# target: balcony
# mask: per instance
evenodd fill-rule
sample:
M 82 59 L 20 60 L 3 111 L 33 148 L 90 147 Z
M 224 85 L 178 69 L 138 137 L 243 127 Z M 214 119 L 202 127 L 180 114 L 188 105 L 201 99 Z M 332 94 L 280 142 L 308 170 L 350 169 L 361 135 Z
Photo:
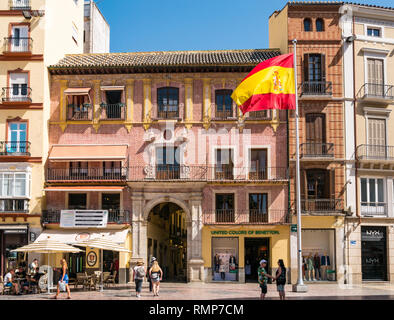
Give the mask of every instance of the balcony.
M 28 213 L 29 211 L 29 200 L 25 199 L 0 199 L 0 213 Z
M 291 220 L 287 210 L 274 210 L 274 209 L 262 212 L 262 211 L 253 209 L 249 210 L 216 209 L 218 210 L 204 211 L 203 216 L 203 223 L 208 225 L 225 224 L 242 224 L 257 225 L 280 224 L 289 224 Z
M 301 158 L 333 158 L 334 156 L 334 144 L 332 143 L 302 143 L 300 147 L 301 149 Z
M 130 181 L 140 182 L 147 181 L 157 182 L 166 181 L 182 182 L 186 181 L 217 182 L 243 182 L 247 181 L 252 182 L 262 182 L 273 181 L 280 182 L 288 180 L 288 169 L 283 167 L 260 168 L 259 171 L 252 167 L 235 167 L 231 165 L 221 165 L 217 166 L 197 165 L 149 165 L 147 166 L 133 166 L 129 167 L 130 177 Z
M 169 111 L 164 111 L 158 110 L 157 118 L 160 119 L 179 119 L 179 109 L 175 110 Z
M 311 199 L 305 200 L 304 198 L 301 202 L 301 209 L 303 214 L 322 215 L 335 215 L 343 213 L 343 199 Z
M 79 121 L 77 120 L 84 121 L 91 121 L 93 117 L 93 109 L 91 105 L 92 104 L 85 103 L 81 105 L 71 104 L 69 104 L 67 108 L 67 120 L 72 121 Z
M 125 104 L 122 103 L 110 104 L 103 103 L 100 105 L 101 109 L 101 120 L 125 120 L 126 116 L 126 111 Z
M 262 110 L 260 111 L 252 111 L 248 113 L 247 120 L 264 120 L 268 121 L 272 119 L 272 114 L 270 110 Z
M 381 202 L 361 202 L 361 215 L 364 216 L 383 216 L 383 217 L 387 216 L 388 210 L 387 203 Z
M 369 83 L 365 83 L 358 92 L 357 97 L 360 101 L 370 102 L 387 105 L 388 104 L 394 102 L 394 86 L 392 85 L 377 84 Z
M 23 38 L 8 37 L 4 38 L 4 54 L 7 55 L 15 54 L 20 55 L 31 55 L 32 49 L 32 42 L 33 42 L 32 38 Z
M 301 89 L 302 97 L 307 96 L 317 97 L 321 96 L 326 97 L 331 97 L 332 95 L 332 82 L 324 81 L 304 81 L 301 86 Z
M 3 87 L 2 90 L 2 100 L 3 104 L 11 103 L 14 104 L 30 104 L 32 101 L 31 97 L 32 91 L 32 89 L 28 87 L 24 84 L 15 84 L 11 87 Z
M 31 7 L 30 0 L 9 0 L 9 4 L 10 10 L 31 10 Z
M 228 110 L 224 111 L 216 111 L 215 114 L 215 119 L 218 120 L 234 120 L 237 118 L 233 118 L 233 112 L 231 110 Z
M 130 224 L 131 222 L 131 214 L 129 210 L 110 209 L 109 211 L 108 209 L 108 223 L 111 224 Z M 61 210 L 44 210 L 42 213 L 41 219 L 41 223 L 44 224 L 60 224 L 60 222 Z
M 356 155 L 357 153 L 357 159 L 360 161 L 375 161 L 379 162 L 384 161 L 394 161 L 394 146 L 380 145 L 359 145 L 357 148 Z
M 107 169 L 99 168 L 47 168 L 47 182 L 70 182 L 87 181 L 94 182 L 98 181 L 107 182 L 112 182 L 127 181 L 128 169 L 124 167 L 120 168 Z
M 30 147 L 31 143 L 26 141 L 13 142 L 11 141 L 0 141 L 0 156 L 30 156 Z

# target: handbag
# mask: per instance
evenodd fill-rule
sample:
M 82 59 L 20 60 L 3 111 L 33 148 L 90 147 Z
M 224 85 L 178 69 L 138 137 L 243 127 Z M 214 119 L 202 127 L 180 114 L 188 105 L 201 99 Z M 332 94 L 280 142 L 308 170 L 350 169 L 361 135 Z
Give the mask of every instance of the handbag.
M 59 290 L 63 292 L 67 291 L 66 290 L 66 283 L 64 281 L 60 281 L 58 282 L 59 286 Z

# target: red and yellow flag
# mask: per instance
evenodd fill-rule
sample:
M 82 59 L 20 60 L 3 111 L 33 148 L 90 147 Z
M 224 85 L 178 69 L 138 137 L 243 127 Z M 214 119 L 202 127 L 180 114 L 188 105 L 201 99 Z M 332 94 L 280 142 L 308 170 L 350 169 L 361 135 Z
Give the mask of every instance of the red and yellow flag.
M 295 109 L 295 87 L 293 54 L 285 54 L 264 61 L 257 65 L 247 76 L 235 90 L 232 95 L 232 98 L 240 108 L 243 113 L 268 109 Z

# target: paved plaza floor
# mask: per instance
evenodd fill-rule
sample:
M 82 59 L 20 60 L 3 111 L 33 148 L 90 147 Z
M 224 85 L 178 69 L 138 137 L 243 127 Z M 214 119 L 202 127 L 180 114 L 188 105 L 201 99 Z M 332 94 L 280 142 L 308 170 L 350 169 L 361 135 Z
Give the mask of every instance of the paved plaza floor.
M 145 285 L 140 298 L 135 297 L 134 286 L 130 284 L 107 288 L 103 292 L 97 291 L 86 291 L 71 289 L 72 300 L 183 300 L 255 300 L 259 299 L 260 292 L 257 284 L 205 283 L 167 283 L 163 282 L 160 287 L 160 295 L 154 298 L 153 295 Z M 308 285 L 308 293 L 297 293 L 291 292 L 291 285 L 286 285 L 286 295 L 289 300 L 309 300 L 313 299 L 326 300 L 358 300 L 362 299 L 373 300 L 394 300 L 394 285 L 387 283 L 368 283 L 360 285 L 353 285 L 349 286 L 327 283 L 313 283 Z M 0 300 L 48 300 L 55 295 L 41 294 L 16 296 L 12 295 L 0 296 Z M 267 300 L 279 300 L 275 285 L 268 285 Z M 59 299 L 66 300 L 66 293 L 61 293 Z

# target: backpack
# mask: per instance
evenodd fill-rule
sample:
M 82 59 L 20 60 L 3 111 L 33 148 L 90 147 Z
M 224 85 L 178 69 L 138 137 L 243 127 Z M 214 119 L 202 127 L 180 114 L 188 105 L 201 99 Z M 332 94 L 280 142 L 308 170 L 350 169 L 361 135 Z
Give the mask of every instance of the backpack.
M 282 271 L 280 275 L 277 280 L 276 279 L 278 285 L 285 285 L 286 283 L 286 268 L 282 267 Z
M 140 279 L 143 279 L 145 276 L 145 271 L 143 267 L 141 266 L 137 268 L 136 269 L 136 277 Z

